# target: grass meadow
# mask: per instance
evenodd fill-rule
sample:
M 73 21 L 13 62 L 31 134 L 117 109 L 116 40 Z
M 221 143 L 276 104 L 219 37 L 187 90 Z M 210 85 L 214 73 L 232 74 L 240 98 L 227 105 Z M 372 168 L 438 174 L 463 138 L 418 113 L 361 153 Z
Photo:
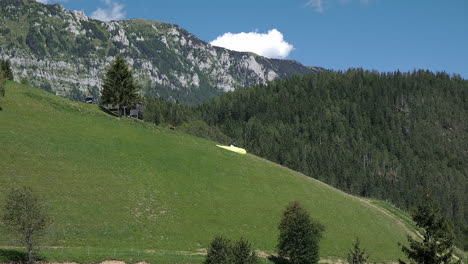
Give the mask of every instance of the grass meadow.
M 31 186 L 48 206 L 53 221 L 41 240 L 40 254 L 48 261 L 98 262 L 107 259 L 119 259 L 131 262 L 146 261 L 156 263 L 202 263 L 202 253 L 214 236 L 223 235 L 230 239 L 247 238 L 256 249 L 267 254 L 275 252 L 278 232 L 277 228 L 282 212 L 288 203 L 294 200 L 300 201 L 312 216 L 325 225 L 326 229 L 321 244 L 321 258 L 326 259 L 344 259 L 354 240 L 358 237 L 369 252 L 371 261 L 390 262 L 403 257 L 397 243 L 406 241 L 406 232 L 399 221 L 378 209 L 377 205 L 349 195 L 297 173 L 251 155 L 241 155 L 218 148 L 213 142 L 126 118 L 121 119 L 105 114 L 96 106 L 67 100 L 40 90 L 9 81 L 5 97 L 0 99 L 3 109 L 0 113 L 0 206 L 3 206 L 5 194 L 11 187 Z M 17 251 L 15 238 L 0 225 L 0 247 L 4 257 Z

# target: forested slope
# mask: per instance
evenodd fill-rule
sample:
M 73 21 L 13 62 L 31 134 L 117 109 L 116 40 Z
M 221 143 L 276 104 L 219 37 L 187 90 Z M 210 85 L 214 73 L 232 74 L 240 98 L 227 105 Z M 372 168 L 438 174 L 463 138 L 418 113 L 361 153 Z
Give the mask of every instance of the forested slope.
M 326 72 L 296 77 L 229 93 L 202 105 L 195 112 L 209 125 L 219 127 L 224 133 L 255 154 L 304 173 L 353 194 L 387 200 L 402 208 L 409 209 L 428 195 L 455 224 L 459 243 L 467 249 L 468 193 L 468 82 L 457 76 L 421 71 L 410 73 L 377 73 L 358 69 L 344 72 Z

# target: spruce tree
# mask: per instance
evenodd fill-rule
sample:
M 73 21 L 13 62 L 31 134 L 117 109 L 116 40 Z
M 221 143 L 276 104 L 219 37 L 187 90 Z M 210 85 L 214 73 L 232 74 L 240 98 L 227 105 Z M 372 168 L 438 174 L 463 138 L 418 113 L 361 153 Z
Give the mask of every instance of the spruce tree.
M 418 206 L 413 216 L 413 219 L 418 227 L 422 229 L 422 233 L 423 237 L 422 241 L 408 236 L 409 247 L 405 246 L 402 246 L 402 251 L 408 258 L 411 264 L 438 264 L 453 263 L 454 237 L 451 229 L 445 218 L 441 216 L 438 211 L 432 207 L 428 201 L 423 204 Z M 401 259 L 399 263 L 405 263 Z
M 14 77 L 13 78 L 13 73 L 11 68 L 11 64 L 9 60 L 2 60 L 0 64 L 1 72 L 3 72 L 3 75 L 6 80 L 8 80 L 13 81 Z
M 280 232 L 278 245 L 279 255 L 281 258 L 288 259 L 291 264 L 316 264 L 319 260 L 319 242 L 325 227 L 317 221 L 311 218 L 308 212 L 303 208 L 299 202 L 295 201 L 295 202 L 290 203 L 284 212 L 279 227 Z
M 122 109 L 124 109 L 126 114 L 126 110 L 131 108 L 135 106 L 139 99 L 138 89 L 137 85 L 134 80 L 132 72 L 122 56 L 118 55 L 112 63 L 106 73 L 104 80 L 103 88 L 101 98 L 101 104 L 108 104 L 117 105 L 119 112 L 120 117 L 122 113 Z
M 5 94 L 5 81 L 6 81 L 4 77 L 3 78 L 3 74 L 4 73 L 0 72 L 0 97 L 3 97 Z
M 257 256 L 255 251 L 252 249 L 251 245 L 246 239 L 242 238 L 238 241 L 233 244 L 232 249 L 232 263 L 235 264 L 259 264 L 259 260 Z
M 361 264 L 368 263 L 368 256 L 365 250 L 361 248 L 359 239 L 356 239 L 356 240 L 353 245 L 353 248 L 349 250 L 347 258 L 348 263 L 351 264 Z
M 207 255 L 204 264 L 230 264 L 231 262 L 231 242 L 223 237 L 219 236 L 213 239 L 207 251 Z
M 3 72 L 0 71 L 0 97 L 6 96 L 5 95 L 5 89 L 6 81 L 3 76 Z M 0 104 L 0 111 L 4 110 L 3 109 Z

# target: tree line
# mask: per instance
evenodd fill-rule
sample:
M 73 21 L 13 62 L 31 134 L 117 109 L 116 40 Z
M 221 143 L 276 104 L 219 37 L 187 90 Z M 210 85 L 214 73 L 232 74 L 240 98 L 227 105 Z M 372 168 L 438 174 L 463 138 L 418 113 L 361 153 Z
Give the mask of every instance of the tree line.
M 230 92 L 195 107 L 150 100 L 145 111 L 145 120 L 159 124 L 165 123 L 188 128 L 197 120 L 209 127 L 203 131 L 217 130 L 252 153 L 313 177 L 351 194 L 385 200 L 403 209 L 409 210 L 417 205 L 426 192 L 437 198 L 435 204 L 456 228 L 457 244 L 464 249 L 468 249 L 468 197 L 466 193 L 468 186 L 468 137 L 468 82 L 459 76 L 420 70 L 407 73 L 398 72 L 380 73 L 355 68 L 344 72 L 330 71 L 304 75 Z M 203 137 L 215 139 L 206 133 Z

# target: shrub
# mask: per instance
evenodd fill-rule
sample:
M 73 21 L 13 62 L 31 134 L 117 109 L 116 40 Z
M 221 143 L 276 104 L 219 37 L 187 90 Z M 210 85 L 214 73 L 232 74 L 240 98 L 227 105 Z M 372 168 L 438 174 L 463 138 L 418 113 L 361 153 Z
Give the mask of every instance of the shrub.
M 208 249 L 206 258 L 204 264 L 259 264 L 259 260 L 255 252 L 252 248 L 250 243 L 246 239 L 242 238 L 239 240 L 233 243 L 231 241 L 220 236 L 213 239 Z
M 207 264 L 229 264 L 230 262 L 231 248 L 231 242 L 223 237 L 219 236 L 213 239 L 207 251 L 207 254 L 206 259 L 204 263 Z
M 232 256 L 232 263 L 235 264 L 259 264 L 259 260 L 255 252 L 252 248 L 250 243 L 246 240 L 246 239 L 242 238 L 238 241 L 233 244 L 231 252 Z

